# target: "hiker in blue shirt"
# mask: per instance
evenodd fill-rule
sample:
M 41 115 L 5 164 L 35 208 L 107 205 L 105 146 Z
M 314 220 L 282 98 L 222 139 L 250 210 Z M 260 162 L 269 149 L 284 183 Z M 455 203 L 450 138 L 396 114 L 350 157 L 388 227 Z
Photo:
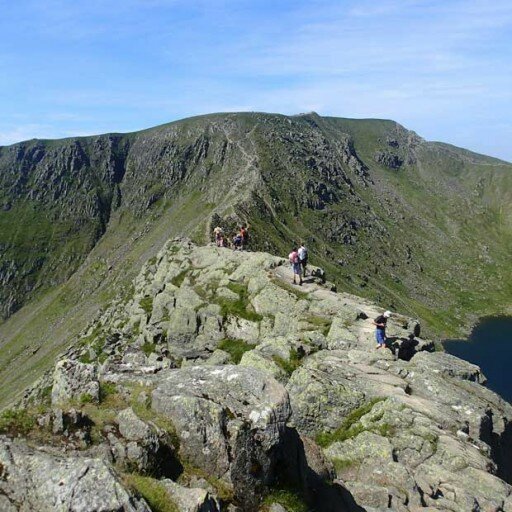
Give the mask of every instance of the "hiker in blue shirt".
M 390 311 L 385 311 L 384 313 L 373 320 L 373 323 L 376 327 L 375 335 L 377 343 L 376 349 L 378 349 L 386 346 L 386 336 L 385 332 L 388 318 L 392 316 Z

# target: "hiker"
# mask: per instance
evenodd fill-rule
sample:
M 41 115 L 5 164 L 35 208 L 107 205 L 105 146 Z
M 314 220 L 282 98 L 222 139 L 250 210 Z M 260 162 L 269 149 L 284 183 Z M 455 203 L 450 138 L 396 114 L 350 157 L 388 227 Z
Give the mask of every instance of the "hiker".
M 300 262 L 297 248 L 295 247 L 289 255 L 289 260 L 292 267 L 293 273 L 293 284 L 297 284 L 296 281 L 296 276 L 298 276 L 299 280 L 299 285 L 302 285 L 302 277 L 301 266 Z
M 376 327 L 375 335 L 377 343 L 376 350 L 386 346 L 386 337 L 385 332 L 388 318 L 390 318 L 392 313 L 389 311 L 385 311 L 384 313 L 373 320 L 373 323 Z
M 236 250 L 241 248 L 242 244 L 242 236 L 240 233 L 236 233 L 232 240 L 233 244 L 233 250 L 236 251 Z
M 303 277 L 306 277 L 306 269 L 308 258 L 308 252 L 303 242 L 302 242 L 300 248 L 299 246 L 298 253 L 299 259 L 303 274 Z
M 221 241 L 223 238 L 223 231 L 221 227 L 219 226 L 218 226 L 213 230 L 214 234 L 215 240 L 217 247 L 221 247 Z
M 247 249 L 249 236 L 248 232 L 249 226 L 245 227 L 243 224 L 240 229 L 240 235 L 242 239 L 241 246 L 241 250 L 246 249 Z

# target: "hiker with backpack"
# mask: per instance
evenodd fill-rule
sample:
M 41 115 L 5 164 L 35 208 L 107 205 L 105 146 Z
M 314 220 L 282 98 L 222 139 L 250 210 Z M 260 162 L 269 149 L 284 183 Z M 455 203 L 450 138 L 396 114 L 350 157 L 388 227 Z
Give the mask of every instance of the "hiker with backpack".
M 223 231 L 221 227 L 219 226 L 218 226 L 213 230 L 214 234 L 215 240 L 217 247 L 219 247 L 223 246 Z
M 308 260 L 308 252 L 303 242 L 302 241 L 301 245 L 298 250 L 299 261 L 302 269 L 303 277 L 306 277 L 306 268 Z
M 243 224 L 240 229 L 240 235 L 242 240 L 241 243 L 241 250 L 246 249 L 247 249 L 248 245 L 249 234 L 248 233 L 249 226 L 245 227 Z
M 390 311 L 385 311 L 384 313 L 373 320 L 373 323 L 376 327 L 375 335 L 377 343 L 376 349 L 382 348 L 386 346 L 386 336 L 385 332 L 388 318 L 390 318 L 392 314 Z
M 299 285 L 302 285 L 302 277 L 301 266 L 298 251 L 299 250 L 295 247 L 289 255 L 289 261 L 292 267 L 293 275 L 293 284 L 297 284 L 296 281 L 296 275 L 299 279 Z
M 240 233 L 236 233 L 232 240 L 233 246 L 233 250 L 235 251 L 242 248 L 242 236 Z

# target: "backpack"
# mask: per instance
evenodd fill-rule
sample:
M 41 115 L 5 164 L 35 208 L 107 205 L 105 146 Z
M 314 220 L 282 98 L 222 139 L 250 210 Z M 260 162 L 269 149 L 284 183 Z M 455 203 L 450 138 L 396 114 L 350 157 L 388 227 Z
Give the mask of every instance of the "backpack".
M 295 264 L 299 263 L 299 259 L 298 254 L 296 251 L 292 251 L 294 252 L 290 253 L 289 258 L 290 263 Z

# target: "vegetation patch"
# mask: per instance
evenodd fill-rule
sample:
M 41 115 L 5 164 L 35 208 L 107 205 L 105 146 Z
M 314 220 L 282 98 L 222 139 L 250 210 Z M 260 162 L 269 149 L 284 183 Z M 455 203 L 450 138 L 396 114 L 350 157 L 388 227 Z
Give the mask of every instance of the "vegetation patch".
M 79 404 L 81 405 L 90 403 L 94 402 L 94 399 L 92 395 L 88 393 L 83 393 L 79 398 Z
M 335 458 L 333 461 L 334 466 L 337 473 L 339 474 L 348 469 L 356 464 L 355 460 L 346 459 Z
M 253 349 L 255 345 L 248 344 L 248 343 L 241 339 L 236 339 L 226 338 L 221 340 L 218 346 L 218 348 L 230 354 L 232 362 L 238 365 L 244 353 L 248 351 Z
M 272 357 L 275 363 L 285 371 L 289 376 L 300 366 L 302 358 L 296 349 L 290 349 L 289 354 L 289 359 L 287 360 L 277 355 L 275 355 Z
M 190 485 L 191 480 L 202 479 L 206 480 L 215 490 L 215 494 L 220 501 L 225 504 L 231 503 L 233 500 L 233 488 L 225 482 L 215 477 L 201 469 L 191 465 L 185 461 L 184 466 L 184 470 L 177 482 L 186 486 Z
M 180 287 L 190 271 L 190 269 L 188 269 L 181 271 L 181 272 L 171 279 L 171 283 L 175 286 L 179 288 Z
M 91 419 L 93 424 L 91 431 L 91 436 L 93 443 L 99 443 L 103 441 L 103 430 L 106 425 L 114 424 L 118 413 L 122 410 L 130 407 L 141 420 L 154 423 L 158 427 L 167 432 L 170 440 L 176 450 L 179 448 L 179 439 L 174 426 L 170 420 L 151 409 L 151 392 L 153 388 L 139 385 L 127 386 L 129 392 L 129 396 L 120 393 L 117 387 L 114 383 L 106 382 L 100 382 L 100 403 L 97 404 L 86 401 L 80 405 L 83 413 Z
M 49 385 L 44 387 L 41 391 L 40 398 L 41 402 L 45 405 L 49 405 L 51 402 L 51 395 L 53 386 Z
M 25 436 L 36 427 L 36 415 L 24 409 L 6 409 L 0 415 L 0 434 L 7 434 L 11 436 L 16 436 L 20 435 Z
M 355 437 L 365 430 L 365 427 L 360 423 L 360 419 L 365 415 L 369 413 L 376 404 L 384 399 L 380 398 L 376 398 L 349 413 L 344 419 L 340 426 L 333 432 L 322 432 L 316 435 L 316 441 L 318 445 L 325 448 L 335 442 L 341 442 Z
M 238 295 L 238 299 L 234 300 L 223 298 L 217 298 L 217 302 L 221 307 L 221 314 L 225 320 L 229 316 L 236 316 L 245 319 L 249 321 L 258 322 L 262 320 L 263 316 L 257 313 L 251 308 L 247 286 L 239 283 L 229 283 L 228 288 Z
M 87 351 L 79 357 L 79 362 L 83 363 L 84 364 L 88 364 L 92 363 L 94 359 L 91 356 L 90 352 L 88 351 Z
M 97 324 L 93 330 L 90 334 L 82 338 L 79 343 L 81 346 L 90 345 L 97 340 L 97 338 L 101 335 L 102 331 L 102 326 L 98 324 Z
M 377 425 L 376 424 L 375 428 L 370 429 L 377 434 L 378 434 L 383 437 L 392 437 L 395 433 L 396 430 L 394 426 L 388 423 L 384 423 Z
M 123 479 L 127 486 L 145 499 L 153 512 L 179 512 L 178 508 L 165 488 L 164 485 L 154 478 L 148 477 L 133 473 L 123 475 Z
M 288 489 L 279 489 L 277 490 L 273 490 L 264 500 L 261 510 L 263 512 L 269 512 L 270 508 L 273 503 L 278 503 L 282 506 L 289 512 L 307 512 L 311 509 L 307 504 L 304 499 L 297 491 Z
M 89 347 L 88 351 L 83 353 L 79 358 L 80 363 L 89 364 L 98 359 L 103 363 L 107 357 L 103 352 L 105 341 L 101 326 L 97 326 L 92 333 L 88 336 L 82 339 L 81 344 Z
M 139 303 L 140 307 L 144 310 L 147 316 L 150 316 L 153 310 L 153 298 L 148 296 L 143 298 L 139 301 Z
M 324 336 L 327 336 L 331 327 L 332 323 L 332 319 L 326 318 L 321 316 L 309 314 L 303 319 L 312 326 L 314 330 L 320 330 Z
M 142 350 L 146 356 L 148 356 L 153 353 L 154 353 L 156 348 L 156 344 L 155 343 L 145 342 L 141 347 Z
M 104 403 L 108 402 L 109 397 L 113 397 L 118 394 L 117 387 L 114 383 L 102 381 L 99 385 L 99 392 L 100 402 Z
M 108 406 L 100 405 L 91 403 L 85 404 L 81 407 L 82 413 L 91 419 L 92 425 L 90 433 L 92 443 L 97 445 L 105 441 L 103 431 L 106 425 L 112 425 L 115 423 L 117 414 L 122 410 L 127 407 L 127 403 L 118 395 L 116 395 L 115 400 L 111 398 Z M 116 403 L 114 406 L 114 400 Z

